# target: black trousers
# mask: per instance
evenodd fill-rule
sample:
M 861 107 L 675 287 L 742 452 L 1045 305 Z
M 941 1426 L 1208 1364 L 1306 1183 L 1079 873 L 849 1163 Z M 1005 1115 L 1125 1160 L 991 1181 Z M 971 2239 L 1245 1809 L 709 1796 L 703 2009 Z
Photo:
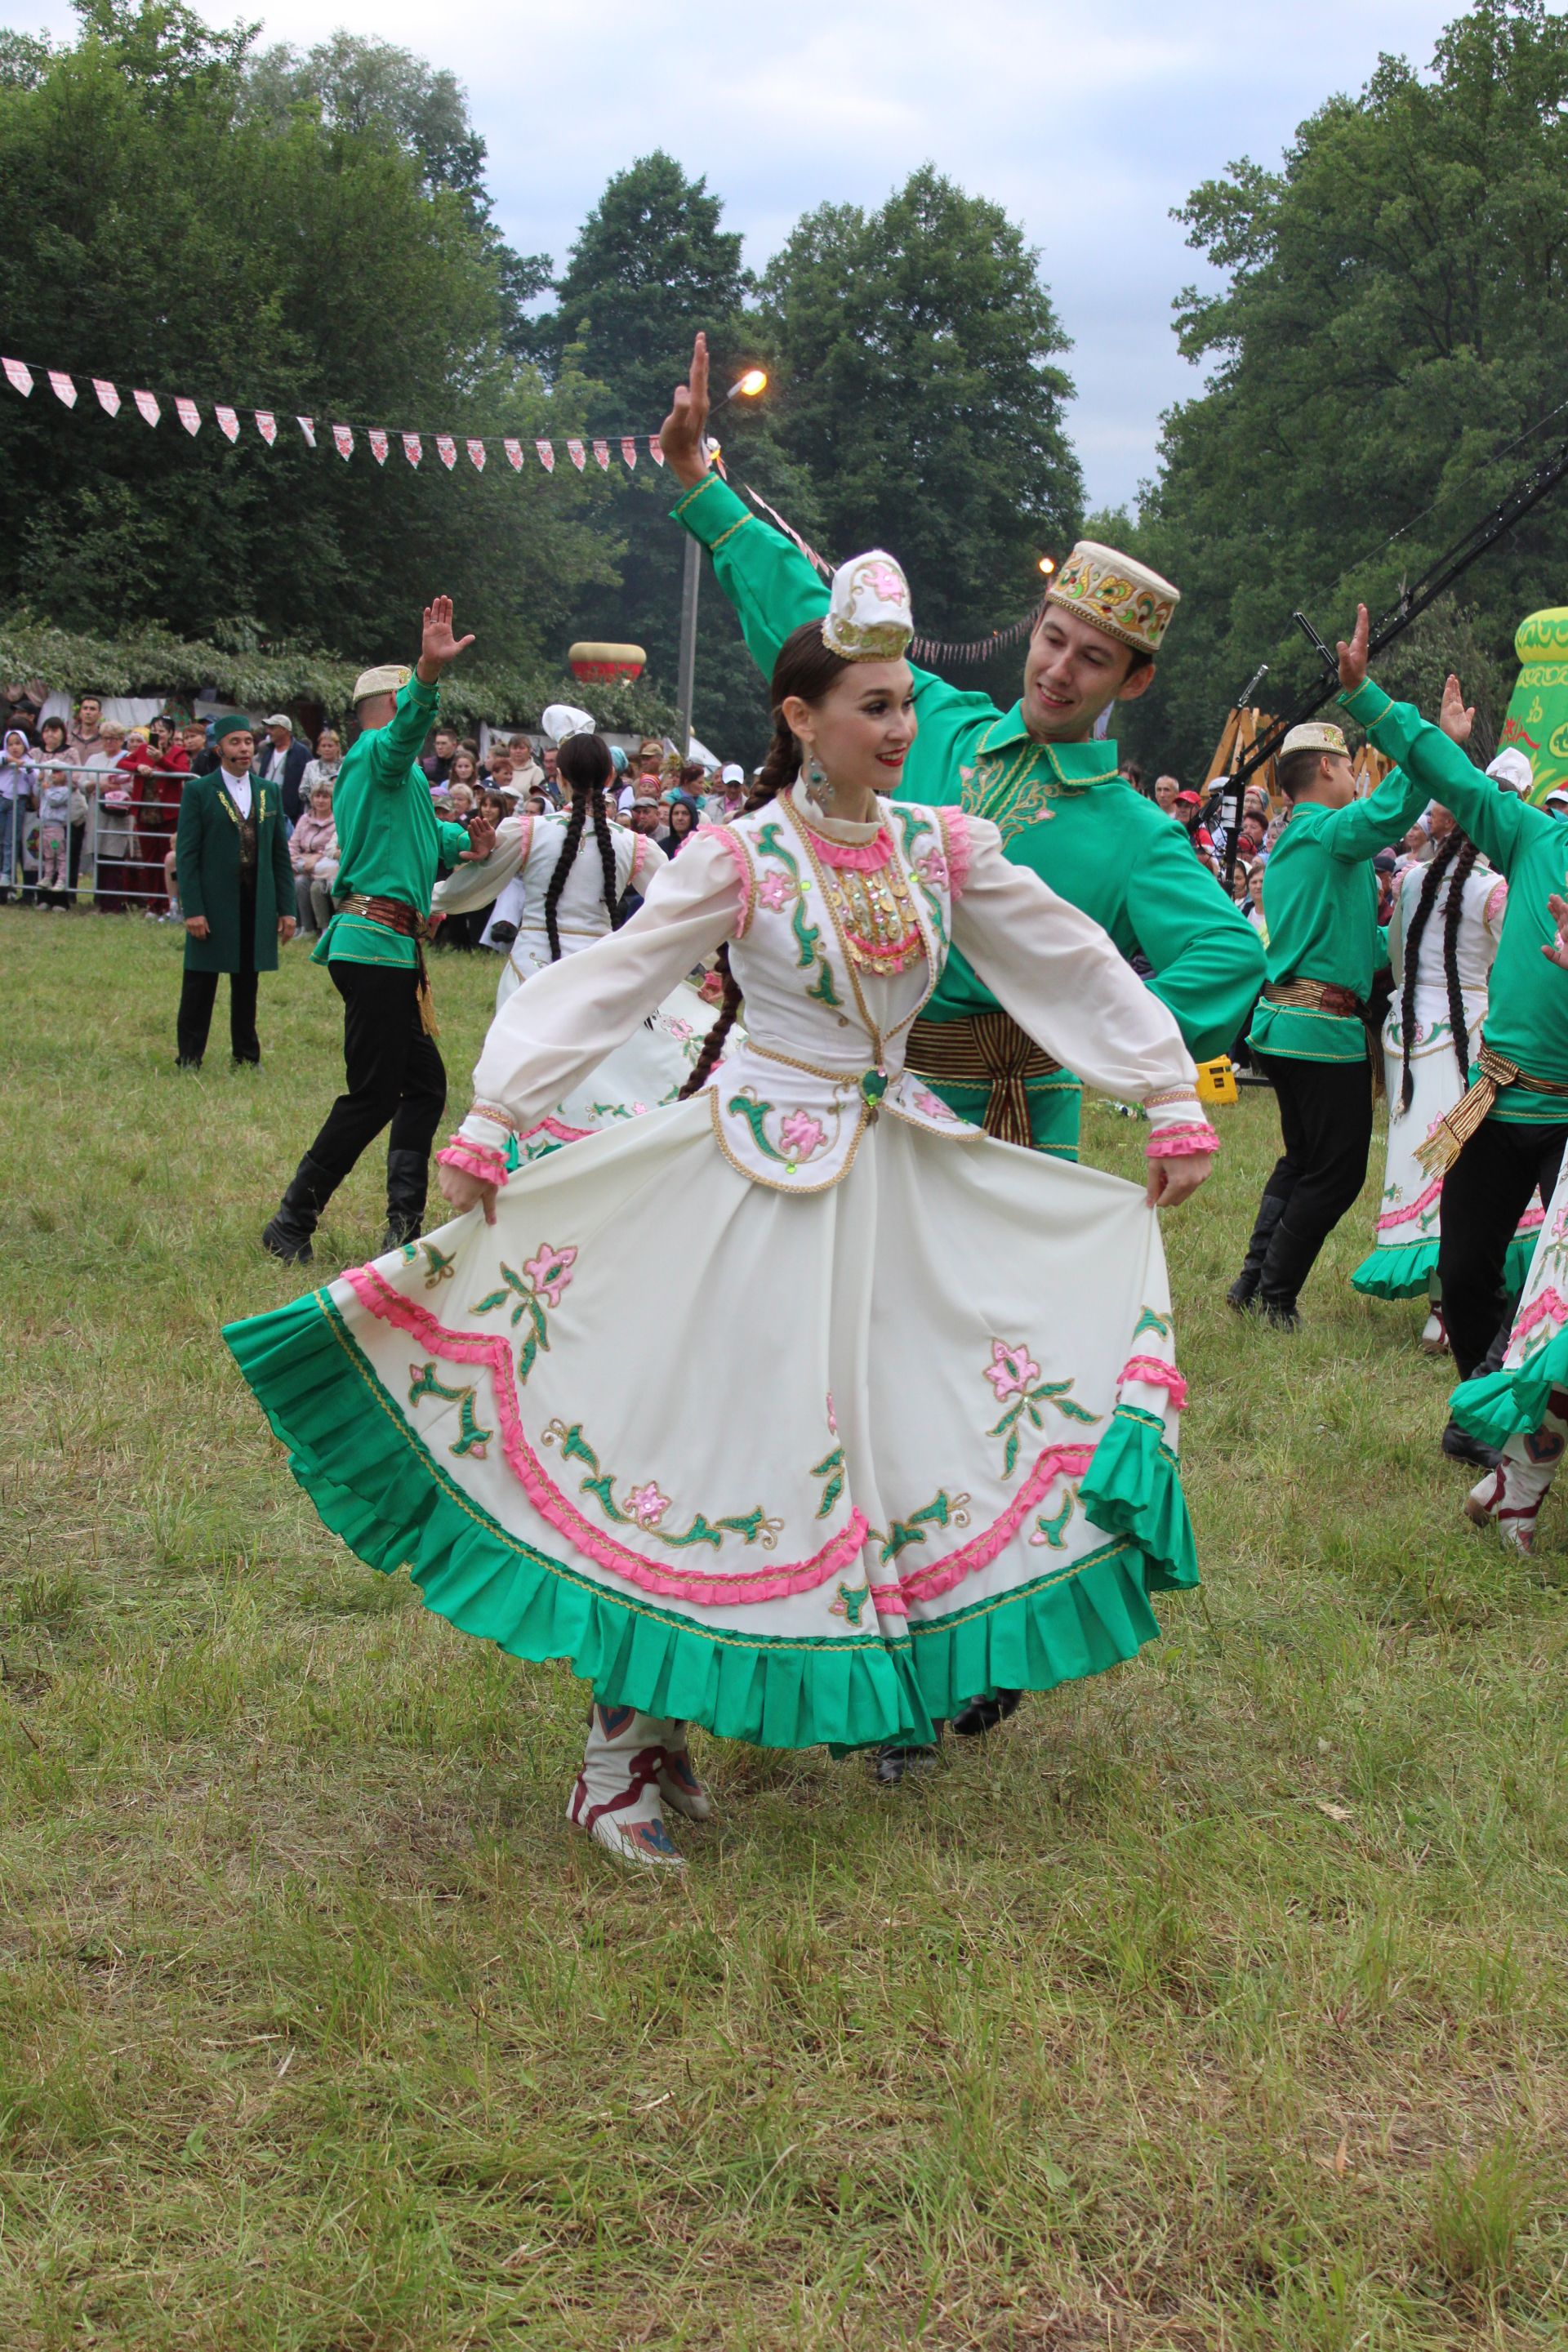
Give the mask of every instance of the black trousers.
M 1340 1064 L 1293 1059 L 1262 1053 L 1256 1056 L 1277 1094 L 1284 1148 L 1264 1191 L 1287 1202 L 1286 1223 L 1304 1248 L 1310 1245 L 1314 1255 L 1359 1195 L 1365 1180 L 1373 1128 L 1373 1095 L 1369 1063 Z
M 231 1053 L 236 1063 L 259 1063 L 260 1050 L 256 1021 L 258 979 L 255 965 L 256 893 L 253 882 L 247 890 L 242 882 L 239 903 L 240 968 L 229 975 Z M 177 1016 L 177 1053 L 180 1063 L 200 1065 L 206 1048 L 220 973 L 185 969 Z
M 413 968 L 332 961 L 329 970 L 344 1004 L 344 1052 L 347 1089 L 337 1097 L 309 1154 L 339 1184 L 390 1121 L 389 1151 L 409 1150 L 426 1159 L 446 1104 L 447 1075 L 437 1045 L 422 1027 L 417 1001 L 417 973 Z
M 1489 1117 L 1471 1137 L 1444 1178 L 1438 1264 L 1444 1315 L 1458 1378 L 1468 1380 L 1483 1360 L 1509 1306 L 1503 1278 L 1507 1253 L 1520 1218 L 1537 1188 L 1549 1202 L 1568 1140 L 1568 1123 L 1510 1123 Z

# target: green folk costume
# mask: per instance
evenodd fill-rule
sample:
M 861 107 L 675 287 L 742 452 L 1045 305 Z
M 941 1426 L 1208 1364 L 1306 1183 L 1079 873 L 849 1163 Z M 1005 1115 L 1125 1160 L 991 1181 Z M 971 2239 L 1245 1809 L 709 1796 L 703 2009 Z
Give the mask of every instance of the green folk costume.
M 1557 934 L 1547 899 L 1568 889 L 1568 827 L 1480 772 L 1459 746 L 1411 706 L 1394 702 L 1370 677 L 1357 691 L 1339 698 L 1381 751 L 1402 761 L 1421 800 L 1435 799 L 1444 805 L 1510 886 L 1508 905 L 1492 972 L 1481 1050 L 1560 1088 L 1568 1088 L 1568 982 L 1541 951 Z M 1563 1124 L 1568 1109 L 1563 1095 L 1533 1091 L 1521 1083 L 1502 1084 L 1487 1115 L 1509 1124 Z
M 1298 802 L 1268 863 L 1263 896 L 1268 926 L 1267 976 L 1270 988 L 1302 980 L 1344 989 L 1363 1003 L 1387 959 L 1386 936 L 1378 922 L 1378 888 L 1371 860 L 1377 850 L 1402 837 L 1432 797 L 1428 787 L 1395 770 L 1366 798 L 1335 810 L 1313 802 Z M 1340 1064 L 1363 1063 L 1368 1057 L 1367 1027 L 1359 1016 L 1264 1001 L 1258 1005 L 1247 1042 L 1258 1051 L 1279 1058 Z
M 438 709 L 438 688 L 425 685 L 415 673 L 401 687 L 394 717 L 379 730 L 362 732 L 344 756 L 334 788 L 333 811 L 341 857 L 332 894 L 340 900 L 359 897 L 393 899 L 427 918 L 436 884 L 469 846 L 462 826 L 438 820 L 432 807 L 428 780 L 416 760 Z M 312 962 L 356 962 L 411 968 L 419 963 L 416 939 L 342 910 L 328 926 L 312 953 Z
M 1114 744 L 1106 740 L 1044 745 L 1028 737 L 1018 705 L 1004 715 L 985 695 L 963 691 L 918 667 L 912 671 L 919 730 L 896 797 L 900 801 L 962 807 L 999 825 L 1007 859 L 1037 873 L 1052 889 L 1099 922 L 1124 954 L 1140 949 L 1155 970 L 1151 989 L 1170 1007 L 1194 1057 L 1204 1060 L 1226 1050 L 1243 1026 L 1263 978 L 1263 953 L 1255 933 L 1202 866 L 1182 829 L 1118 776 Z M 715 472 L 679 499 L 672 513 L 712 553 L 718 580 L 737 611 L 752 656 L 769 677 L 782 643 L 795 628 L 826 613 L 829 590 L 790 541 L 752 514 Z M 1077 1157 L 1081 1088 L 1077 1079 L 1036 1055 L 1031 1074 L 1018 1076 L 1034 1146 L 1069 1159 Z M 955 951 L 923 1016 L 922 1025 L 1002 1018 L 995 1000 Z M 954 1110 L 979 1124 L 984 1118 L 990 1087 L 953 1084 L 914 1051 L 910 1057 Z
M 205 940 L 185 932 L 184 970 L 230 975 L 247 968 L 259 971 L 278 969 L 278 921 L 294 911 L 293 880 L 279 798 L 276 788 L 252 772 L 250 782 L 256 860 L 256 907 L 252 961 L 243 966 L 240 907 L 242 858 L 246 828 L 219 772 L 187 780 L 181 803 L 176 838 L 176 870 L 180 906 L 185 919 L 205 918 L 209 928 Z

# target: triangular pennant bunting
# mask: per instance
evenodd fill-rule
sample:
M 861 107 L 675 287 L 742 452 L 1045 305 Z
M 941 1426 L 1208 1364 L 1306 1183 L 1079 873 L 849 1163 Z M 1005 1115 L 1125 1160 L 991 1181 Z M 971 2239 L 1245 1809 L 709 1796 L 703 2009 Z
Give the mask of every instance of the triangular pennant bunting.
M 483 439 L 469 437 L 466 444 L 468 455 L 476 469 L 482 472 L 486 460 L 486 446 Z
M 610 463 L 610 455 L 607 442 L 602 439 L 595 439 L 593 444 L 593 450 L 595 460 L 603 470 L 607 470 Z
M 384 466 L 387 457 L 389 443 L 387 432 L 380 429 L 369 429 L 368 434 L 369 445 L 374 457 L 378 466 Z
M 313 419 L 303 415 L 298 415 L 297 422 L 309 446 L 314 449 L 317 445 Z
M 437 453 L 444 467 L 449 470 L 454 467 L 456 460 L 456 444 L 453 436 L 439 435 L 436 437 Z
M 92 379 L 93 390 L 103 411 L 111 417 L 118 414 L 121 404 L 121 397 L 115 385 L 108 380 Z
M 662 467 L 665 463 L 665 457 L 660 438 L 657 435 L 650 436 L 648 445 L 650 456 L 655 463 Z
M 344 425 L 334 425 L 331 428 L 333 443 L 338 453 L 345 461 L 352 457 L 354 445 L 353 435 L 351 428 Z
M 569 455 L 574 467 L 580 471 L 584 469 L 585 459 L 585 450 L 584 443 L 580 440 L 569 439 L 566 444 Z
M 232 444 L 237 441 L 239 428 L 237 415 L 233 408 L 222 405 L 215 405 L 215 417 L 226 439 Z
M 405 456 L 411 466 L 417 468 L 423 455 L 421 437 L 417 432 L 404 431 L 400 436 Z
M 542 466 L 547 473 L 552 473 L 555 461 L 553 444 L 548 439 L 536 439 L 534 446 Z
M 185 396 L 176 396 L 174 405 L 177 418 L 186 431 L 194 436 L 199 431 L 200 418 L 198 407 L 193 400 Z
M 159 424 L 161 413 L 158 402 L 151 391 L 134 390 L 132 395 L 134 404 L 139 413 L 149 425 L 154 427 Z
M 0 362 L 7 380 L 15 389 L 25 396 L 30 396 L 33 387 L 33 379 L 31 372 L 25 362 L 5 357 Z
M 506 457 L 515 471 L 521 471 L 523 464 L 523 455 L 520 442 L 514 438 L 505 438 L 502 445 Z
M 628 469 L 635 468 L 637 462 L 637 447 L 635 440 L 629 436 L 622 437 L 620 446 L 622 457 Z
M 78 396 L 74 381 L 68 373 L 49 370 L 48 381 L 58 398 L 68 408 L 74 408 Z
M 276 415 L 271 412 L 258 410 L 253 413 L 259 436 L 269 447 L 275 443 L 277 433 Z

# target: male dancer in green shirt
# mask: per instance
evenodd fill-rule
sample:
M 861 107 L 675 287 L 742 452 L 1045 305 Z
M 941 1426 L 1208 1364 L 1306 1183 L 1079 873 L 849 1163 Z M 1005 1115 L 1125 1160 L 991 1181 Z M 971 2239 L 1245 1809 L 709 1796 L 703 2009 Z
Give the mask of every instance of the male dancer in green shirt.
M 1242 1027 L 1263 979 L 1263 952 L 1256 934 L 1201 864 L 1184 832 L 1118 775 L 1115 742 L 1094 735 L 1095 724 L 1115 702 L 1138 698 L 1152 681 L 1154 655 L 1178 593 L 1130 559 L 1084 543 L 1057 579 L 1028 644 L 1022 698 L 1009 713 L 917 667 L 914 692 L 920 727 L 898 797 L 963 807 L 999 824 L 1007 854 L 1100 923 L 1125 954 L 1140 949 L 1154 970 L 1151 988 L 1170 1006 L 1196 1059 L 1223 1053 Z M 1080 1087 L 1025 1038 L 955 951 L 910 1040 L 908 1061 L 957 1111 L 1006 1139 L 1077 1158 Z M 708 354 L 699 334 L 689 384 L 679 388 L 660 443 L 682 492 L 674 514 L 713 555 L 717 577 L 738 611 L 750 648 L 766 677 L 790 631 L 826 611 L 829 591 L 795 545 L 749 510 L 710 467 L 702 435 L 708 411 Z
M 1552 900 L 1568 887 L 1568 831 L 1546 811 L 1498 786 L 1472 764 L 1463 749 L 1473 717 L 1453 676 L 1446 682 L 1440 727 L 1426 721 L 1413 707 L 1394 702 L 1367 677 L 1367 614 L 1363 607 L 1351 646 L 1341 646 L 1342 702 L 1385 754 L 1399 759 L 1423 794 L 1440 802 L 1510 884 L 1507 910 L 1490 980 L 1481 1042 L 1469 1091 L 1444 1118 L 1418 1156 L 1443 1182 L 1438 1270 L 1450 1342 L 1460 1381 L 1470 1381 L 1482 1367 L 1506 1309 L 1503 1277 L 1508 1242 L 1534 1190 L 1550 1200 L 1568 1141 L 1568 992 L 1551 957 L 1558 937 Z M 1489 1458 L 1469 1441 L 1468 1458 Z M 1461 1451 L 1445 1437 L 1445 1452 Z
M 289 1263 L 309 1261 L 313 1231 L 329 1199 L 389 1120 L 386 1250 L 418 1235 L 426 1205 L 430 1147 L 446 1101 L 446 1073 L 437 1044 L 423 954 L 433 890 L 439 875 L 494 846 L 491 829 L 437 822 L 427 779 L 416 761 L 437 713 L 440 672 L 474 640 L 453 636 L 451 599 L 439 595 L 425 612 L 421 652 L 415 673 L 393 665 L 362 673 L 353 694 L 359 734 L 342 761 L 332 797 L 341 862 L 332 889 L 340 907 L 310 958 L 325 964 L 344 1003 L 345 1090 L 337 1099 L 262 1235 L 263 1247 Z
M 1328 1235 L 1358 1196 L 1364 1182 L 1373 1129 L 1373 1090 L 1364 1010 L 1375 972 L 1388 961 L 1372 856 L 1407 831 L 1430 794 L 1396 770 L 1365 800 L 1355 800 L 1354 774 L 1342 731 L 1335 725 L 1315 721 L 1290 730 L 1281 747 L 1275 772 L 1292 812 L 1268 864 L 1264 884 L 1268 979 L 1247 1041 L 1277 1094 L 1284 1149 L 1266 1185 L 1243 1269 L 1227 1296 L 1237 1310 L 1257 1305 L 1268 1321 L 1287 1329 L 1298 1326 L 1297 1297 Z

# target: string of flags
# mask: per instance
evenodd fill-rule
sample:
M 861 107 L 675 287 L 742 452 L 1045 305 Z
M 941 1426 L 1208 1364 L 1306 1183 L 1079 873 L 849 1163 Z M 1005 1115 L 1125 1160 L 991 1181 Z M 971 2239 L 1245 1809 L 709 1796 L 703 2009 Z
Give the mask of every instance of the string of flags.
M 507 464 L 521 474 L 528 459 L 522 437 L 469 436 L 360 426 L 375 464 L 384 467 L 395 441 L 410 467 L 419 467 L 431 443 L 441 465 L 450 472 L 458 463 L 459 441 L 473 468 L 483 473 L 489 452 L 498 447 Z M 628 471 L 636 468 L 641 448 L 661 467 L 665 461 L 658 434 L 623 434 L 556 439 L 537 436 L 531 444 L 537 461 L 548 474 L 554 471 L 557 448 L 562 447 L 579 474 L 591 458 L 605 472 L 610 471 L 614 446 Z M 76 408 L 79 388 L 70 373 L 37 368 L 21 360 L 0 356 L 0 371 L 13 389 L 26 398 L 33 394 L 37 374 L 42 374 L 58 399 L 68 409 Z M 213 403 L 212 417 L 229 444 L 237 444 L 246 415 L 268 448 L 277 443 L 280 420 L 275 411 Z M 319 447 L 318 429 L 330 433 L 331 445 L 342 460 L 352 460 L 358 442 L 355 426 L 333 422 L 319 427 L 315 417 L 297 414 L 292 420 L 310 448 Z M 199 403 L 183 394 L 171 399 L 177 423 L 194 438 L 205 422 Z M 150 427 L 158 427 L 163 412 L 158 396 L 151 390 L 132 389 L 130 397 L 137 412 Z M 101 410 L 112 419 L 124 404 L 114 382 L 91 376 L 89 381 Z

